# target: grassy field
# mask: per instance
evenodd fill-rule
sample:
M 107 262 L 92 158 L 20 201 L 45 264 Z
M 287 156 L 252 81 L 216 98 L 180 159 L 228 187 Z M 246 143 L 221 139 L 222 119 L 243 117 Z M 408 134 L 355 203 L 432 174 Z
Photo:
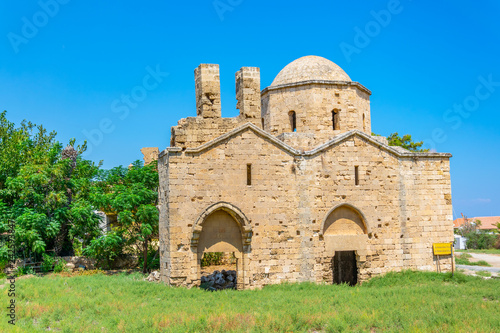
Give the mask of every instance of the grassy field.
M 0 331 L 36 332 L 40 331 L 79 332 L 319 332 L 497 332 L 500 327 L 500 279 L 489 280 L 457 274 L 452 279 L 450 274 L 426 273 L 406 271 L 374 279 L 360 286 L 350 287 L 344 285 L 286 284 L 269 286 L 259 290 L 208 292 L 197 289 L 172 288 L 167 286 L 143 281 L 140 274 L 106 276 L 102 274 L 87 276 L 66 277 L 59 275 L 21 279 L 16 281 L 17 323 L 14 329 L 7 322 L 6 316 L 2 315 Z M 0 304 L 4 310 L 8 303 L 7 286 L 1 288 Z
M 500 249 L 488 249 L 478 250 L 471 249 L 467 250 L 455 250 L 455 252 L 461 253 L 465 252 L 472 253 L 477 253 L 494 254 L 500 254 Z

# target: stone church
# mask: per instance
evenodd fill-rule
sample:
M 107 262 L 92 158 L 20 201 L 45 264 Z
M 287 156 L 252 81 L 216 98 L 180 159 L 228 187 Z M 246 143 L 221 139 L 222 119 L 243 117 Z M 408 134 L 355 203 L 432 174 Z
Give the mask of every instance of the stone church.
M 453 242 L 453 233 L 449 153 L 418 153 L 388 145 L 386 137 L 371 136 L 370 90 L 353 80 L 336 64 L 322 57 L 306 56 L 292 62 L 282 69 L 269 87 L 261 90 L 259 67 L 244 67 L 236 73 L 236 106 L 240 115 L 233 118 L 221 118 L 219 65 L 201 64 L 195 71 L 197 117 L 182 118 L 171 130 L 171 145 L 159 154 L 160 193 L 160 248 L 162 281 L 175 286 L 199 286 L 201 275 L 201 257 L 208 252 L 230 252 L 236 257 L 237 289 L 255 288 L 286 281 L 293 282 L 310 281 L 320 283 L 360 283 L 378 274 L 405 269 L 435 270 L 438 258 L 433 255 L 432 244 L 438 242 Z M 441 268 L 451 268 L 450 257 L 440 257 Z

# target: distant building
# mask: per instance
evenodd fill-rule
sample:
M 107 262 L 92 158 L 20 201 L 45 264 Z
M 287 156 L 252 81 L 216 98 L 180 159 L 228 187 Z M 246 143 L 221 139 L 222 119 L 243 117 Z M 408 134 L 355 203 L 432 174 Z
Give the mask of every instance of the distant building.
M 468 223 L 477 223 L 474 221 L 480 221 L 479 225 L 476 225 L 476 229 L 479 230 L 486 230 L 484 231 L 493 230 L 497 230 L 497 224 L 500 223 L 500 216 L 489 216 L 485 217 L 477 217 L 469 218 L 465 217 L 456 219 L 453 221 L 454 227 L 454 229 L 457 229 Z

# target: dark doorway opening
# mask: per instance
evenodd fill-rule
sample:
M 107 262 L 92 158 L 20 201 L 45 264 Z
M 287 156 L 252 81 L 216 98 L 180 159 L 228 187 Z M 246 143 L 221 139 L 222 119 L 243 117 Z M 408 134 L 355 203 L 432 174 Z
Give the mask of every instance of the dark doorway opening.
M 333 260 L 333 279 L 334 283 L 339 284 L 346 283 L 352 286 L 357 285 L 357 271 L 356 256 L 355 251 L 336 251 Z

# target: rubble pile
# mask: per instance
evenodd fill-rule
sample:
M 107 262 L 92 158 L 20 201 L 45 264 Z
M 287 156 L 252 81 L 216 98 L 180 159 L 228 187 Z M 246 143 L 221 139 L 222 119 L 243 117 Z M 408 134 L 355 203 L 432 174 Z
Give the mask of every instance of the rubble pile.
M 228 289 L 236 289 L 237 280 L 236 277 L 236 270 L 227 270 L 229 271 L 224 270 L 220 271 L 216 270 L 213 273 L 206 276 L 202 276 L 200 282 L 200 288 L 212 291 Z
M 152 282 L 159 282 L 160 280 L 160 273 L 157 271 L 153 271 L 146 279 L 147 281 Z

